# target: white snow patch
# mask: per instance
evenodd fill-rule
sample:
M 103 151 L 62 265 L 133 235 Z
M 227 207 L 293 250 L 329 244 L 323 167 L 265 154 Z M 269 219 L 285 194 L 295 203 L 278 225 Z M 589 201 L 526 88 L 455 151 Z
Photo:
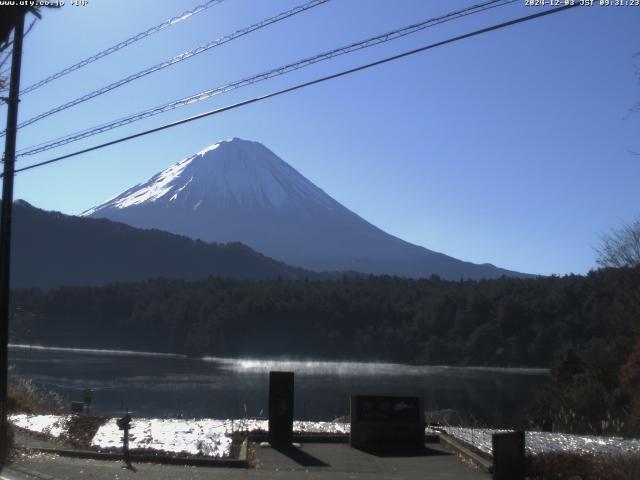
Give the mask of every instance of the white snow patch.
M 193 419 L 189 420 L 173 419 L 149 419 L 141 418 L 132 420 L 129 436 L 129 449 L 148 449 L 168 452 L 217 457 L 229 457 L 232 440 L 227 434 L 228 430 L 225 421 L 210 419 Z M 103 449 L 119 449 L 122 445 L 122 431 L 117 427 L 116 419 L 112 419 L 99 428 L 90 445 Z
M 169 419 L 137 418 L 132 420 L 129 436 L 129 449 L 141 449 L 217 457 L 229 457 L 232 441 L 230 435 L 235 432 L 268 431 L 268 419 Z M 50 435 L 57 438 L 67 431 L 70 415 L 44 415 L 14 414 L 9 417 L 9 421 L 18 427 L 34 432 Z M 91 442 L 91 446 L 104 450 L 121 449 L 123 432 L 119 429 L 115 418 L 109 420 L 99 428 Z M 349 434 L 350 424 L 342 422 L 294 421 L 294 432 L 306 433 Z
M 153 178 L 142 187 L 131 194 L 113 202 L 114 207 L 120 209 L 148 202 L 154 202 L 163 196 L 171 190 L 171 182 L 177 179 L 183 171 L 192 161 L 194 157 L 189 157 L 166 169 Z
M 203 156 L 207 153 L 214 150 L 218 148 L 222 142 L 218 142 L 205 148 L 198 152 L 197 153 L 196 155 Z M 226 141 L 231 141 L 231 139 L 230 139 Z
M 315 433 L 338 434 L 348 434 L 350 431 L 350 424 L 343 422 L 311 421 L 293 421 L 293 431 L 297 433 Z M 230 428 L 230 432 L 250 432 L 261 431 L 268 432 L 268 420 L 264 419 L 249 419 L 232 420 L 226 420 L 227 424 Z
M 9 415 L 9 422 L 20 428 L 33 432 L 45 434 L 58 438 L 67 430 L 67 424 L 71 416 L 67 415 L 62 416 L 58 415 L 40 415 L 18 414 Z
M 85 211 L 80 215 L 84 217 L 90 216 L 99 211 L 109 208 L 123 209 L 132 206 L 156 201 L 171 191 L 174 186 L 172 183 L 179 179 L 182 173 L 194 159 L 196 155 L 186 158 L 157 174 L 144 183 L 139 184 L 123 193 L 118 195 L 98 206 Z M 180 189 L 176 193 L 183 189 L 190 183 L 191 179 Z
M 149 419 L 142 418 L 133 420 L 130 432 L 130 449 L 149 449 L 169 452 L 224 457 L 229 455 L 232 441 L 229 435 L 235 432 L 268 431 L 268 420 L 262 419 L 219 420 L 213 419 Z M 122 444 L 122 433 L 117 426 L 116 420 L 112 419 L 99 428 L 92 441 L 92 446 L 102 449 L 120 449 Z M 293 427 L 295 432 L 304 433 L 327 433 L 348 434 L 350 427 L 348 423 L 338 422 L 326 422 L 294 421 Z
M 350 434 L 350 424 L 343 422 L 334 422 L 312 421 L 294 421 L 293 427 L 295 432 L 302 433 L 319 433 L 342 434 Z
M 177 199 L 178 194 L 188 186 L 193 180 L 193 176 L 191 176 L 191 178 L 181 187 L 180 187 L 170 199 L 170 201 L 173 201 Z
M 525 436 L 525 448 L 527 453 L 531 455 L 559 452 L 566 452 L 599 455 L 640 455 L 640 439 L 626 439 L 618 437 L 563 434 L 555 432 L 540 432 L 526 431 Z M 488 454 L 492 454 L 492 434 L 505 432 L 508 430 L 464 428 L 466 427 L 444 427 L 443 431 L 471 445 Z
M 337 208 L 338 203 L 260 143 L 233 138 L 209 146 L 155 175 L 148 180 L 95 207 L 84 212 L 82 217 L 131 207 L 156 204 L 156 208 L 166 207 L 177 199 L 180 192 L 188 195 L 190 208 L 197 210 L 205 199 L 210 205 L 226 205 L 233 204 L 251 207 L 283 209 L 288 206 L 320 205 L 329 210 Z M 164 213 L 170 225 L 173 221 Z

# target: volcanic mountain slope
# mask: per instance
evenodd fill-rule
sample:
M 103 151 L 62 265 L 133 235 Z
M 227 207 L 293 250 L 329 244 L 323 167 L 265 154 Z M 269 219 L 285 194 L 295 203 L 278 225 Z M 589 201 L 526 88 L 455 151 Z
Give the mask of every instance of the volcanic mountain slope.
M 287 279 L 302 278 L 315 275 L 298 268 L 294 268 L 264 256 L 239 243 L 224 245 L 210 244 L 158 230 L 143 230 L 104 219 L 81 218 L 37 209 L 22 200 L 14 203 L 14 214 L 12 238 L 12 287 L 37 287 L 46 288 L 62 286 L 102 285 L 113 282 L 138 281 L 156 277 L 190 280 L 204 279 L 210 276 L 226 277 L 240 279 Z
M 446 279 L 473 279 L 524 275 L 487 264 L 465 262 L 406 242 L 379 229 L 340 204 L 260 143 L 234 138 L 215 144 L 181 161 L 110 200 L 85 212 L 82 216 L 106 218 L 141 228 L 155 228 L 211 242 L 242 242 L 264 254 L 292 265 L 318 271 L 358 271 L 368 273 L 420 277 L 436 274 Z

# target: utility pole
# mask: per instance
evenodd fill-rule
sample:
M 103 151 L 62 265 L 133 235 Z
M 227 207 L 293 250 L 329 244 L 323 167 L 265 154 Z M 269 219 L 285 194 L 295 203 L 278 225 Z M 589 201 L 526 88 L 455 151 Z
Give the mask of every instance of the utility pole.
M 9 317 L 10 263 L 11 222 L 12 216 L 14 177 L 20 78 L 22 47 L 24 31 L 24 13 L 18 17 L 15 27 L 12 56 L 12 61 L 6 130 L 4 162 L 0 233 L 0 459 L 3 464 L 7 457 L 9 445 L 8 440 L 7 398 L 8 384 L 8 349 Z

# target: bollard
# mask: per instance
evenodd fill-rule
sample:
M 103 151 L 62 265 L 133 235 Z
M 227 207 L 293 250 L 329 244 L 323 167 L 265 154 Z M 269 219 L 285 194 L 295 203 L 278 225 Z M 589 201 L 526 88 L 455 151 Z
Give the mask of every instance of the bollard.
M 517 431 L 515 432 L 492 434 L 493 466 L 493 480 L 525 480 L 525 435 L 524 431 Z
M 293 428 L 294 377 L 294 372 L 281 372 L 271 371 L 269 378 L 269 442 L 272 446 L 285 447 L 291 446 L 292 442 Z

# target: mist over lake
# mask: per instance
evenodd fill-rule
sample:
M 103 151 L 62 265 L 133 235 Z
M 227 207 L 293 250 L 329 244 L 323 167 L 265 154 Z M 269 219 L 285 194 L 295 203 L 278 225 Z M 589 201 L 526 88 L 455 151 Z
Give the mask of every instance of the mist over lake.
M 268 371 L 273 370 L 295 371 L 295 418 L 301 420 L 325 420 L 348 414 L 348 398 L 350 394 L 402 394 L 424 396 L 426 410 L 455 409 L 475 418 L 479 423 L 494 426 L 507 425 L 518 416 L 537 387 L 548 379 L 545 369 L 516 369 L 405 365 L 388 363 L 374 363 L 212 358 L 190 358 L 178 355 L 82 349 L 65 349 L 12 346 L 9 354 L 12 378 L 29 378 L 36 384 L 63 395 L 67 401 L 81 400 L 83 388 L 93 389 L 92 412 L 117 416 L 127 409 L 135 416 L 237 418 L 266 416 L 268 407 Z

